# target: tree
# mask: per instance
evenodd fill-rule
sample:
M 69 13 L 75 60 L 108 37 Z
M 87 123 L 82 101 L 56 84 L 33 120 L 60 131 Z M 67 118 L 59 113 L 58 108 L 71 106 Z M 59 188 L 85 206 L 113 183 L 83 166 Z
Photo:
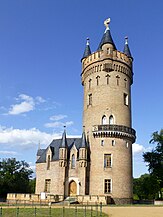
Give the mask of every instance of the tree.
M 29 182 L 32 174 L 34 172 L 29 168 L 29 164 L 24 161 L 18 161 L 14 158 L 7 158 L 9 159 L 4 159 L 1 161 L 0 162 L 0 196 L 2 197 L 6 197 L 7 193 L 26 193 L 30 192 Z
M 133 181 L 133 189 L 134 197 L 140 200 L 148 200 L 155 199 L 156 196 L 160 188 L 159 185 L 159 183 L 155 177 L 149 174 L 144 174 L 143 176 L 142 174 L 140 178 L 135 178 Z
M 163 188 L 163 130 L 162 128 L 158 134 L 158 131 L 153 133 L 152 135 L 152 139 L 150 141 L 151 144 L 156 144 L 156 146 L 151 152 L 147 152 L 143 153 L 143 157 L 145 162 L 147 163 L 148 169 L 150 174 L 156 178 L 159 183 L 160 189 L 160 194 L 161 192 L 161 188 Z M 162 193 L 161 196 L 162 198 Z

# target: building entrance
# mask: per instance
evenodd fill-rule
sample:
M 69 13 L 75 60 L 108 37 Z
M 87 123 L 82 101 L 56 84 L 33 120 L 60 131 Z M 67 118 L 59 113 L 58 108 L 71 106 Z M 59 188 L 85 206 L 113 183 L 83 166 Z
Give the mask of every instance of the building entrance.
M 77 185 L 75 181 L 71 181 L 69 184 L 69 196 L 76 196 L 77 192 Z

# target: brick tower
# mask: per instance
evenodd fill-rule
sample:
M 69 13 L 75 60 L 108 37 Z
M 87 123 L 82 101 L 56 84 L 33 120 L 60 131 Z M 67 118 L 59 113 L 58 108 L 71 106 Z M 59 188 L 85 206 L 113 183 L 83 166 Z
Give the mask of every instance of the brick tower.
M 82 61 L 82 71 L 81 76 L 84 89 L 83 124 L 89 141 L 90 151 L 90 167 L 89 190 L 89 195 L 104 195 L 116 203 L 131 203 L 132 199 L 132 145 L 135 141 L 136 135 L 135 131 L 132 127 L 131 114 L 131 86 L 133 82 L 133 76 L 132 65 L 133 59 L 128 44 L 128 37 L 125 38 L 125 44 L 123 52 L 117 50 L 111 35 L 109 27 L 110 19 L 106 19 L 104 23 L 106 28 L 98 48 L 96 52 L 92 53 L 90 47 L 88 38 Z

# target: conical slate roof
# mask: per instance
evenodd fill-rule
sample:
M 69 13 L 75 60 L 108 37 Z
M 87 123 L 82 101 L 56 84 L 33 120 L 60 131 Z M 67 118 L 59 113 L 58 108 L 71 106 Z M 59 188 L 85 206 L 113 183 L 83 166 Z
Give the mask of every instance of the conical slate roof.
M 123 52 L 124 53 L 129 57 L 132 58 L 132 57 L 128 44 L 128 37 L 125 37 L 125 44 Z
M 60 148 L 67 148 L 68 147 L 67 144 L 66 131 L 64 130 L 61 141 Z
M 82 137 L 81 148 L 87 148 L 87 145 L 85 133 L 83 130 Z
M 89 38 L 87 38 L 87 41 L 85 49 L 83 56 L 81 60 L 85 58 L 91 54 L 91 51 L 89 43 Z
M 116 50 L 116 47 L 112 38 L 111 33 L 109 27 L 107 27 L 104 33 L 98 48 L 98 50 L 102 50 L 101 49 L 104 44 L 112 44 L 115 50 Z

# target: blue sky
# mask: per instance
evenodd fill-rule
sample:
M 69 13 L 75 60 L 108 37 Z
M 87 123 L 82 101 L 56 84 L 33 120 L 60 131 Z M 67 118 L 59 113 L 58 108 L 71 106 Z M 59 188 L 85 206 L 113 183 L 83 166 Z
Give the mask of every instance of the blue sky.
M 15 157 L 20 160 L 26 160 L 34 168 L 37 150 L 39 142 L 42 148 L 46 147 L 52 139 L 60 136 L 63 130 L 63 125 L 67 124 L 67 133 L 70 135 L 80 135 L 82 130 L 82 107 L 83 91 L 80 78 L 81 68 L 80 60 L 83 54 L 85 46 L 86 38 L 89 37 L 92 51 L 96 51 L 97 48 L 105 29 L 103 22 L 106 18 L 111 17 L 110 29 L 115 43 L 118 50 L 123 50 L 124 42 L 124 38 L 127 34 L 129 38 L 129 44 L 134 60 L 134 83 L 132 87 L 132 105 L 133 127 L 137 132 L 137 140 L 134 146 L 134 176 L 137 177 L 147 171 L 146 167 L 143 161 L 142 156 L 143 151 L 150 150 L 155 146 L 148 143 L 152 132 L 160 130 L 163 126 L 163 102 L 162 98 L 163 90 L 163 59 L 162 61 L 163 42 L 162 38 L 163 32 L 162 20 L 163 16 L 162 10 L 163 6 L 163 1 L 142 0 L 88 0 L 62 0 L 58 1 L 52 0 L 1 0 L 0 3 L 0 158 Z

